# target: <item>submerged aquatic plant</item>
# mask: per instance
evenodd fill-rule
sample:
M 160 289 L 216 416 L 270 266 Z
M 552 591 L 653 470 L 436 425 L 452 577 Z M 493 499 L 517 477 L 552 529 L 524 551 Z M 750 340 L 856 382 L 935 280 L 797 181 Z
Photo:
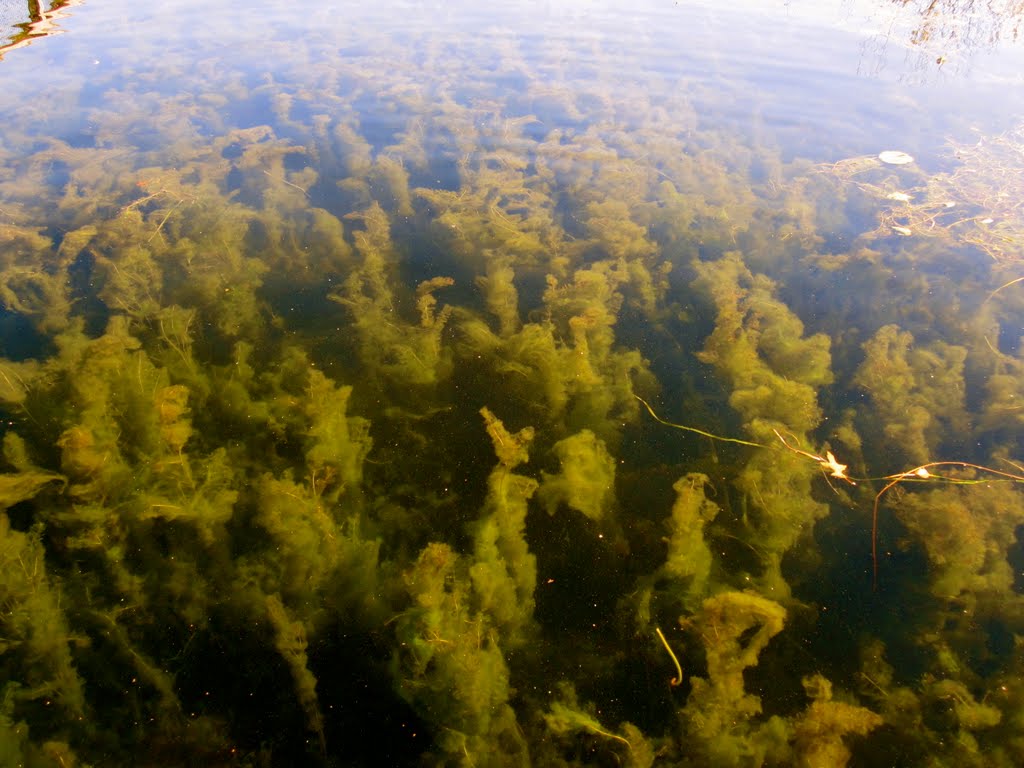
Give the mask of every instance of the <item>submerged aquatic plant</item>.
M 222 765 L 376 763 L 451 765 L 844 765 L 875 749 L 921 753 L 929 764 L 1021 763 L 1020 616 L 1016 531 L 1022 523 L 1015 453 L 1021 353 L 1011 340 L 1015 280 L 974 301 L 969 282 L 900 267 L 925 262 L 917 236 L 974 232 L 974 244 L 1005 262 L 1011 258 L 1012 173 L 982 195 L 985 163 L 1013 170 L 1011 135 L 981 142 L 950 175 L 929 178 L 902 157 L 863 157 L 824 168 L 751 149 L 702 129 L 694 105 L 617 82 L 590 91 L 558 87 L 515 50 L 494 51 L 494 71 L 523 81 L 522 92 L 492 103 L 482 76 L 459 59 L 421 49 L 413 77 L 368 55 L 308 65 L 301 82 L 225 82 L 226 91 L 276 122 L 237 128 L 221 94 L 168 103 L 131 80 L 110 93 L 91 148 L 5 131 L 0 267 L 1 320 L 34 335 L 29 345 L 4 335 L 0 368 L 3 451 L 0 475 L 1 745 L 12 762 L 43 765 L 173 759 Z M 842 205 L 813 196 L 837 178 L 882 209 L 876 247 L 825 253 L 826 233 L 849 230 Z M 842 614 L 843 634 L 827 623 L 858 594 L 867 602 L 898 593 L 921 630 L 911 639 L 884 621 Z M 918 298 L 934 290 L 978 309 L 974 318 L 937 318 Z M 358 118 L 370 93 L 394 120 L 389 136 L 373 136 Z M 900 545 L 877 596 L 867 575 L 893 539 Z M 881 250 L 896 226 L 910 231 L 896 254 Z M 858 533 L 841 547 L 821 546 L 845 524 Z M 972 195 L 982 210 L 944 204 L 953 192 Z M 858 288 L 837 296 L 829 281 L 843 278 Z M 137 143 L 128 154 L 103 145 L 116 139 Z M 358 740 L 370 719 L 387 733 Z M 376 717 L 376 701 L 402 717 Z

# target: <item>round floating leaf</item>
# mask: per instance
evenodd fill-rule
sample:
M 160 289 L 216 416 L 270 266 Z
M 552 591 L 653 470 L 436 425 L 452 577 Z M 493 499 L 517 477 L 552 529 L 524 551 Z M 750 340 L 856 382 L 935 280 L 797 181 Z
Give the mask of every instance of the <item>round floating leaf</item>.
M 893 150 L 882 151 L 877 158 L 884 163 L 894 165 L 905 165 L 913 162 L 914 158 L 905 152 Z

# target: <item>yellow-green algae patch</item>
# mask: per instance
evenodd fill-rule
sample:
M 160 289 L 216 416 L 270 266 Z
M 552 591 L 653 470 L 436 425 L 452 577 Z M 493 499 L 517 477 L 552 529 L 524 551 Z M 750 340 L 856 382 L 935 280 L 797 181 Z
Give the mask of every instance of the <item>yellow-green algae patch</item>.
M 692 106 L 612 84 L 554 89 L 513 47 L 497 54 L 501 70 L 523 75 L 523 93 L 491 101 L 440 76 L 438 61 L 384 71 L 374 57 L 336 67 L 309 61 L 305 85 L 230 82 L 223 96 L 165 98 L 128 82 L 96 114 L 93 147 L 31 138 L 21 122 L 5 128 L 0 231 L 1 318 L 32 337 L 31 349 L 5 339 L 0 367 L 3 452 L 0 470 L 0 754 L 12 764 L 356 764 L 384 747 L 355 743 L 361 702 L 381 702 L 410 726 L 389 736 L 409 765 L 1019 765 L 1024 759 L 1019 483 L 1022 348 L 1007 338 L 1024 302 L 1013 280 L 1013 227 L 971 218 L 974 246 L 1000 257 L 989 269 L 946 247 L 954 221 L 935 214 L 938 193 L 977 188 L 979 176 L 900 177 L 905 200 L 876 157 L 825 168 L 702 131 Z M 948 233 L 881 244 L 885 232 L 857 233 L 848 216 L 882 206 L 881 225 L 898 205 L 918 224 L 928 216 Z M 359 107 L 368 87 L 396 118 L 385 141 L 361 124 Z M 273 124 L 231 125 L 223 101 L 270 103 Z M 881 507 L 879 586 L 872 588 L 871 509 L 877 493 Z M 1002 474 L 962 466 L 923 475 L 913 467 L 941 460 L 971 462 Z M 861 239 L 841 250 L 824 233 L 839 229 Z M 456 74 L 480 86 L 464 61 Z M 987 146 L 1007 153 L 1008 134 Z

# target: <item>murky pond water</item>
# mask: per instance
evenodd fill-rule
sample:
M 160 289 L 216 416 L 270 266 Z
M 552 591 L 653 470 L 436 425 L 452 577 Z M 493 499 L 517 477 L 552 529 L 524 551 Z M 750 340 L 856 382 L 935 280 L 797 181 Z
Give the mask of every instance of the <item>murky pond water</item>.
M 1024 763 L 1024 445 L 1024 87 L 1015 8 L 949 3 L 634 3 L 304 5 L 265 2 L 224 7 L 180 2 L 31 6 L 0 52 L 0 654 L 0 762 L 5 765 L 1016 766 Z

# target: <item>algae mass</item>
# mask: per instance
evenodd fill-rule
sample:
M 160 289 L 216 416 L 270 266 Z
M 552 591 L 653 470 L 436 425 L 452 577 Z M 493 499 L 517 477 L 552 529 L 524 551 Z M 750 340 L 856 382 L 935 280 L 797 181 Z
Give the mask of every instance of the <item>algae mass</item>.
M 34 766 L 166 765 L 735 766 L 1016 766 L 1024 763 L 1023 457 L 1020 244 L 1013 221 L 968 242 L 896 234 L 884 195 L 902 174 L 934 197 L 960 176 L 886 169 L 850 184 L 854 166 L 757 146 L 702 123 L 690 94 L 616 79 L 582 82 L 559 70 L 559 50 L 535 61 L 510 44 L 475 63 L 438 47 L 411 48 L 401 66 L 367 48 L 324 67 L 296 52 L 274 79 L 213 72 L 213 60 L 194 65 L 217 80 L 217 90 L 169 96 L 143 78 L 110 89 L 83 137 L 39 136 L 32 128 L 61 96 L 40 95 L 0 142 L 0 670 L 0 764 Z M 872 513 L 877 514 L 877 584 L 873 584 Z

